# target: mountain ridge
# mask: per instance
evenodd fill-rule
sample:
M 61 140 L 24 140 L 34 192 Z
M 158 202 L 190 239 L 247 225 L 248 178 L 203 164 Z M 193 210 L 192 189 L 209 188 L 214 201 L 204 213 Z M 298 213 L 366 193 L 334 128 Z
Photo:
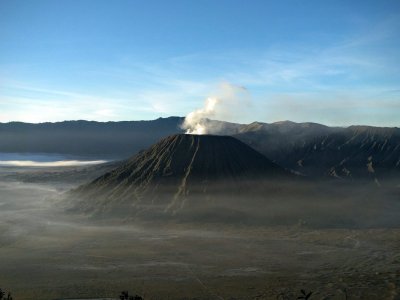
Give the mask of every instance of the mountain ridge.
M 352 178 L 359 177 L 381 178 L 387 176 L 398 176 L 400 163 L 400 129 L 396 127 L 382 127 L 363 125 L 354 125 L 346 127 L 333 127 L 311 122 L 298 123 L 290 121 L 283 121 L 272 123 L 255 122 L 248 124 L 240 124 L 206 119 L 206 124 L 212 128 L 211 133 L 215 135 L 231 135 L 255 149 L 277 164 L 307 176 L 316 177 Z M 0 123 L 0 152 L 24 152 L 69 154 L 96 157 L 97 158 L 125 159 L 167 136 L 185 132 L 181 127 L 184 117 L 170 117 L 147 121 L 102 122 L 88 121 L 69 121 L 58 123 L 27 124 L 23 123 Z

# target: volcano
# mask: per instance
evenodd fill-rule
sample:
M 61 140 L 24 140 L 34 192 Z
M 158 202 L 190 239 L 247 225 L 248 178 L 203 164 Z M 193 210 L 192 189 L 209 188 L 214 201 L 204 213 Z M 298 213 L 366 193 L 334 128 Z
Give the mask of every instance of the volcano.
M 80 207 L 86 211 L 95 211 L 100 213 L 122 206 L 124 211 L 139 207 L 147 209 L 151 207 L 159 206 L 165 211 L 175 211 L 183 206 L 187 199 L 194 195 L 208 195 L 219 191 L 230 192 L 236 192 L 245 182 L 252 181 L 262 182 L 269 179 L 290 176 L 286 171 L 249 146 L 233 137 L 224 136 L 177 134 L 163 139 L 146 150 L 140 152 L 115 169 L 101 176 L 90 183 L 80 187 L 73 192 L 80 200 Z

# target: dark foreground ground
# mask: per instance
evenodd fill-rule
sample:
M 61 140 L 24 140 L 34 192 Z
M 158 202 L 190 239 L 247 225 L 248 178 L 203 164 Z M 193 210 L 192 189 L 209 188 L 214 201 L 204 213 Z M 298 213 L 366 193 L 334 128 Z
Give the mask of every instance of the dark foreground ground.
M 0 184 L 0 288 L 12 291 L 15 300 L 33 299 L 44 300 L 48 299 L 117 297 L 121 289 L 139 294 L 146 299 L 297 299 L 301 289 L 314 292 L 310 299 L 400 299 L 400 229 L 392 219 L 387 225 L 353 228 L 308 227 L 300 222 L 296 225 L 276 226 L 212 223 L 188 223 L 161 222 L 134 223 L 89 220 L 82 216 L 66 215 L 57 203 L 59 193 L 71 186 L 63 183 L 27 183 L 3 178 Z M 397 216 L 396 207 L 382 199 L 382 205 L 387 206 L 388 216 Z

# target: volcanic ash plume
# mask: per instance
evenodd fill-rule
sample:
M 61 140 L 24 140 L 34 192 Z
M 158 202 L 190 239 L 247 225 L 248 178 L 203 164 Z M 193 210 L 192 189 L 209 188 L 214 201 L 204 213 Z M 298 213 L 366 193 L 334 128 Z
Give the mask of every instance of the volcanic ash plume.
M 204 107 L 201 108 L 189 113 L 185 118 L 182 128 L 186 130 L 186 134 L 217 134 L 221 128 L 215 123 L 209 121 L 212 119 L 223 121 L 234 121 L 242 117 L 249 109 L 251 102 L 249 93 L 245 87 L 238 86 L 227 83 L 223 83 L 219 88 L 215 95 L 211 96 L 206 99 Z

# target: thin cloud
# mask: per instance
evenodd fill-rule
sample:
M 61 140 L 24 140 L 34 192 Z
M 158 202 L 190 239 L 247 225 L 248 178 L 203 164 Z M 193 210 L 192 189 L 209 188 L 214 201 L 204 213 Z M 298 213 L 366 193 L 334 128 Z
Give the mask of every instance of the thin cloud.
M 385 124 L 393 124 L 392 115 L 393 111 L 400 113 L 397 104 L 400 100 L 397 92 L 377 95 L 377 91 L 399 91 L 400 81 L 397 68 L 399 56 L 390 52 L 390 47 L 385 47 L 386 43 L 395 39 L 398 35 L 399 21 L 398 15 L 394 15 L 381 22 L 363 27 L 364 31 L 337 38 L 332 38 L 326 45 L 312 44 L 291 44 L 271 45 L 259 51 L 239 49 L 221 53 L 212 52 L 192 53 L 159 61 L 137 63 L 135 57 L 126 56 L 111 68 L 104 65 L 80 66 L 82 73 L 89 74 L 94 81 L 99 80 L 100 89 L 87 89 L 81 84 L 83 92 L 51 88 L 38 84 L 20 81 L 13 81 L 3 74 L 0 79 L 0 122 L 16 120 L 33 122 L 56 121 L 67 119 L 85 119 L 103 121 L 142 119 L 152 119 L 160 116 L 177 115 L 182 116 L 200 106 L 205 98 L 221 81 L 246 86 L 253 95 L 254 103 L 254 120 L 269 121 L 279 116 L 283 119 L 294 119 L 300 115 L 309 120 L 329 120 L 334 122 L 330 108 L 334 107 L 338 122 L 342 113 L 349 120 L 353 112 L 347 110 L 354 106 L 373 114 L 372 107 L 379 109 L 379 115 L 374 122 Z M 279 95 L 290 95 L 291 103 L 287 108 L 278 109 L 280 102 L 285 103 Z M 353 120 L 361 116 L 354 111 Z M 362 115 L 364 122 L 372 119 Z M 386 110 L 389 118 L 383 117 Z M 296 106 L 296 113 L 292 110 Z
M 108 162 L 104 160 L 86 161 L 82 161 L 74 160 L 63 161 L 43 162 L 24 160 L 15 160 L 13 161 L 0 161 L 0 166 L 5 167 L 67 167 L 76 166 L 93 165 L 100 164 Z

